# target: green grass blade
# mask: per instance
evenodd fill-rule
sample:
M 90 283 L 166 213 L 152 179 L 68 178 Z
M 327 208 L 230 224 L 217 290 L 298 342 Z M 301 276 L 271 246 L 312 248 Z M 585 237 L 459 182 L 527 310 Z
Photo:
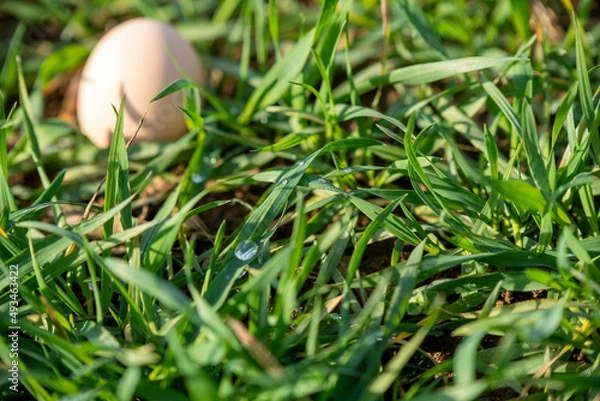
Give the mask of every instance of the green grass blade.
M 180 78 L 171 83 L 152 99 L 151 102 L 154 102 L 170 95 L 184 89 L 192 88 L 196 88 L 197 84 L 191 81 L 186 79 Z
M 126 99 L 123 97 L 118 112 L 115 109 L 116 117 L 116 121 L 109 151 L 108 166 L 106 176 L 104 203 L 104 212 L 106 212 L 118 204 L 119 198 L 121 176 L 123 172 L 121 170 L 121 159 L 122 154 L 121 147 L 125 148 L 125 140 L 123 134 L 123 122 Z M 104 226 L 103 231 L 103 235 L 105 238 L 109 236 L 113 233 L 114 221 L 109 219 Z
M 383 85 L 397 84 L 414 85 L 430 83 L 450 77 L 461 74 L 505 65 L 512 62 L 524 61 L 527 59 L 516 57 L 504 57 L 500 58 L 486 57 L 469 57 L 460 59 L 419 64 L 397 69 L 383 75 L 371 78 L 365 81 L 357 81 L 356 86 L 358 93 L 361 94 Z M 338 99 L 347 94 L 334 91 L 334 94 Z
M 530 3 L 517 0 L 511 0 L 510 3 L 511 9 L 511 13 L 512 21 L 522 41 L 527 41 L 531 37 L 530 22 L 531 17 L 529 7 L 530 9 Z
M 425 322 L 422 326 L 409 341 L 400 348 L 398 352 L 385 366 L 382 373 L 377 376 L 369 385 L 366 393 L 360 399 L 363 401 L 379 400 L 390 387 L 414 354 L 420 345 L 425 339 L 427 335 L 436 322 L 440 312 L 437 310 L 427 318 Z
M 300 72 L 310 52 L 311 44 L 314 31 L 310 31 L 299 40 L 292 50 L 273 66 L 262 79 L 259 86 L 255 88 L 238 120 L 239 123 L 243 125 L 248 123 L 253 116 L 256 110 L 264 108 L 278 101 L 290 85 L 290 81 L 294 80 Z
M 448 57 L 446 50 L 440 41 L 431 24 L 428 20 L 421 7 L 418 6 L 414 0 L 401 0 L 399 3 L 403 10 L 406 14 L 406 18 L 416 31 L 431 49 L 438 53 L 440 58 L 447 59 Z
M 546 194 L 550 194 L 550 186 L 545 161 L 540 149 L 539 140 L 535 119 L 531 105 L 524 101 L 522 113 L 523 123 L 523 143 L 530 172 L 539 188 Z
M 180 290 L 168 282 L 163 280 L 155 274 L 143 269 L 133 267 L 121 260 L 112 258 L 100 258 L 98 257 L 94 260 L 105 269 L 109 270 L 113 275 L 130 284 L 140 288 L 141 291 L 153 297 L 166 306 L 176 311 L 185 313 L 188 308 L 190 301 Z

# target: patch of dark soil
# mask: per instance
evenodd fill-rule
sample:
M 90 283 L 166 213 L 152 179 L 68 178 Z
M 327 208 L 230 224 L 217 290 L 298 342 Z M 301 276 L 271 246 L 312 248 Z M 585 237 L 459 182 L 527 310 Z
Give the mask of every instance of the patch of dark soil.
M 442 335 L 437 336 L 429 335 L 422 344 L 420 348 L 428 354 L 428 356 L 438 364 L 443 362 L 452 356 L 463 337 L 455 337 L 451 336 L 449 331 L 444 331 Z
M 207 231 L 213 235 L 217 233 L 219 227 L 224 220 L 226 223 L 225 234 L 229 235 L 241 225 L 251 211 L 244 204 L 256 205 L 256 204 L 264 192 L 265 188 L 254 186 L 245 186 L 232 191 L 214 193 L 208 194 L 202 201 L 203 204 L 220 200 L 229 200 L 236 199 L 242 202 L 233 201 L 204 213 L 200 214 L 199 216 Z
M 489 391 L 489 392 L 483 395 L 478 399 L 481 401 L 503 401 L 512 399 L 520 395 L 513 390 L 507 387 L 504 388 L 501 388 Z
M 496 303 L 496 306 L 507 305 L 524 301 L 535 299 L 543 299 L 547 297 L 547 292 L 544 290 L 540 290 L 529 292 L 518 292 L 508 290 L 500 294 L 499 298 Z
M 375 242 L 367 246 L 359 267 L 359 271 L 362 276 L 381 271 L 390 266 L 391 256 L 395 242 L 395 238 L 390 238 L 384 240 Z M 354 250 L 354 248 L 351 244 L 346 250 L 342 258 L 339 268 L 340 271 L 344 276 L 347 272 L 347 268 Z

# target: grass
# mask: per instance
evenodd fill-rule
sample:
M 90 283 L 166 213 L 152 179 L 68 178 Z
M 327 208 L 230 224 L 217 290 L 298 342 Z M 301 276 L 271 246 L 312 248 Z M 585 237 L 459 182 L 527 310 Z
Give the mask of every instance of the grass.
M 0 136 L 0 325 L 7 334 L 18 319 L 18 353 L 6 334 L 0 339 L 1 391 L 3 399 L 74 400 L 380 400 L 600 400 L 600 227 L 599 223 L 600 91 L 597 7 L 594 2 L 542 2 L 324 1 L 312 7 L 296 1 L 186 1 L 80 2 L 3 2 L 0 17 L 8 22 L 2 32 Z M 156 97 L 184 90 L 191 132 L 171 144 L 125 143 L 119 118 L 109 151 L 94 148 L 64 116 L 57 120 L 56 87 L 64 87 L 101 33 L 103 22 L 142 15 L 169 21 L 195 45 L 212 77 L 206 87 L 178 80 Z M 13 360 L 19 363 L 19 393 L 9 389 Z M 88 205 L 99 187 L 97 202 Z

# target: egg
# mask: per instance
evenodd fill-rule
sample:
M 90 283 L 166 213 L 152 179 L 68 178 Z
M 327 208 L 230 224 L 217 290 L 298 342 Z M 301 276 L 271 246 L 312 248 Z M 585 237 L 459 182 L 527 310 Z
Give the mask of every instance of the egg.
M 202 70 L 199 58 L 194 48 L 171 27 L 164 23 L 146 18 L 136 18 L 118 25 L 101 38 L 91 53 L 83 68 L 77 95 L 77 119 L 81 130 L 98 147 L 104 148 L 110 145 L 116 121 L 116 114 L 113 109 L 113 105 L 118 110 L 123 98 L 126 98 L 124 113 L 124 135 L 127 140 L 135 133 L 141 118 L 145 116 L 135 141 L 153 141 L 166 142 L 176 140 L 188 131 L 183 113 L 176 108 L 183 105 L 183 93 L 179 91 L 150 104 L 152 99 L 170 84 L 181 77 L 203 84 Z

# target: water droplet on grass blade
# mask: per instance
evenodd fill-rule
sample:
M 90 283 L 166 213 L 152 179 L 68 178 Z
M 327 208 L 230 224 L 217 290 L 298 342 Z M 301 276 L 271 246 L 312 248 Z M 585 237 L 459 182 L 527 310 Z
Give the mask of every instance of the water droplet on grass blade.
M 199 173 L 193 173 L 191 176 L 191 181 L 194 183 L 198 184 L 204 181 L 204 177 Z
M 285 185 L 289 182 L 287 181 L 289 180 L 285 179 L 281 181 L 282 185 Z
M 258 246 L 255 242 L 248 240 L 244 240 L 237 244 L 235 251 L 235 255 L 239 260 L 244 261 L 248 261 L 254 258 L 257 254 L 258 250 Z

